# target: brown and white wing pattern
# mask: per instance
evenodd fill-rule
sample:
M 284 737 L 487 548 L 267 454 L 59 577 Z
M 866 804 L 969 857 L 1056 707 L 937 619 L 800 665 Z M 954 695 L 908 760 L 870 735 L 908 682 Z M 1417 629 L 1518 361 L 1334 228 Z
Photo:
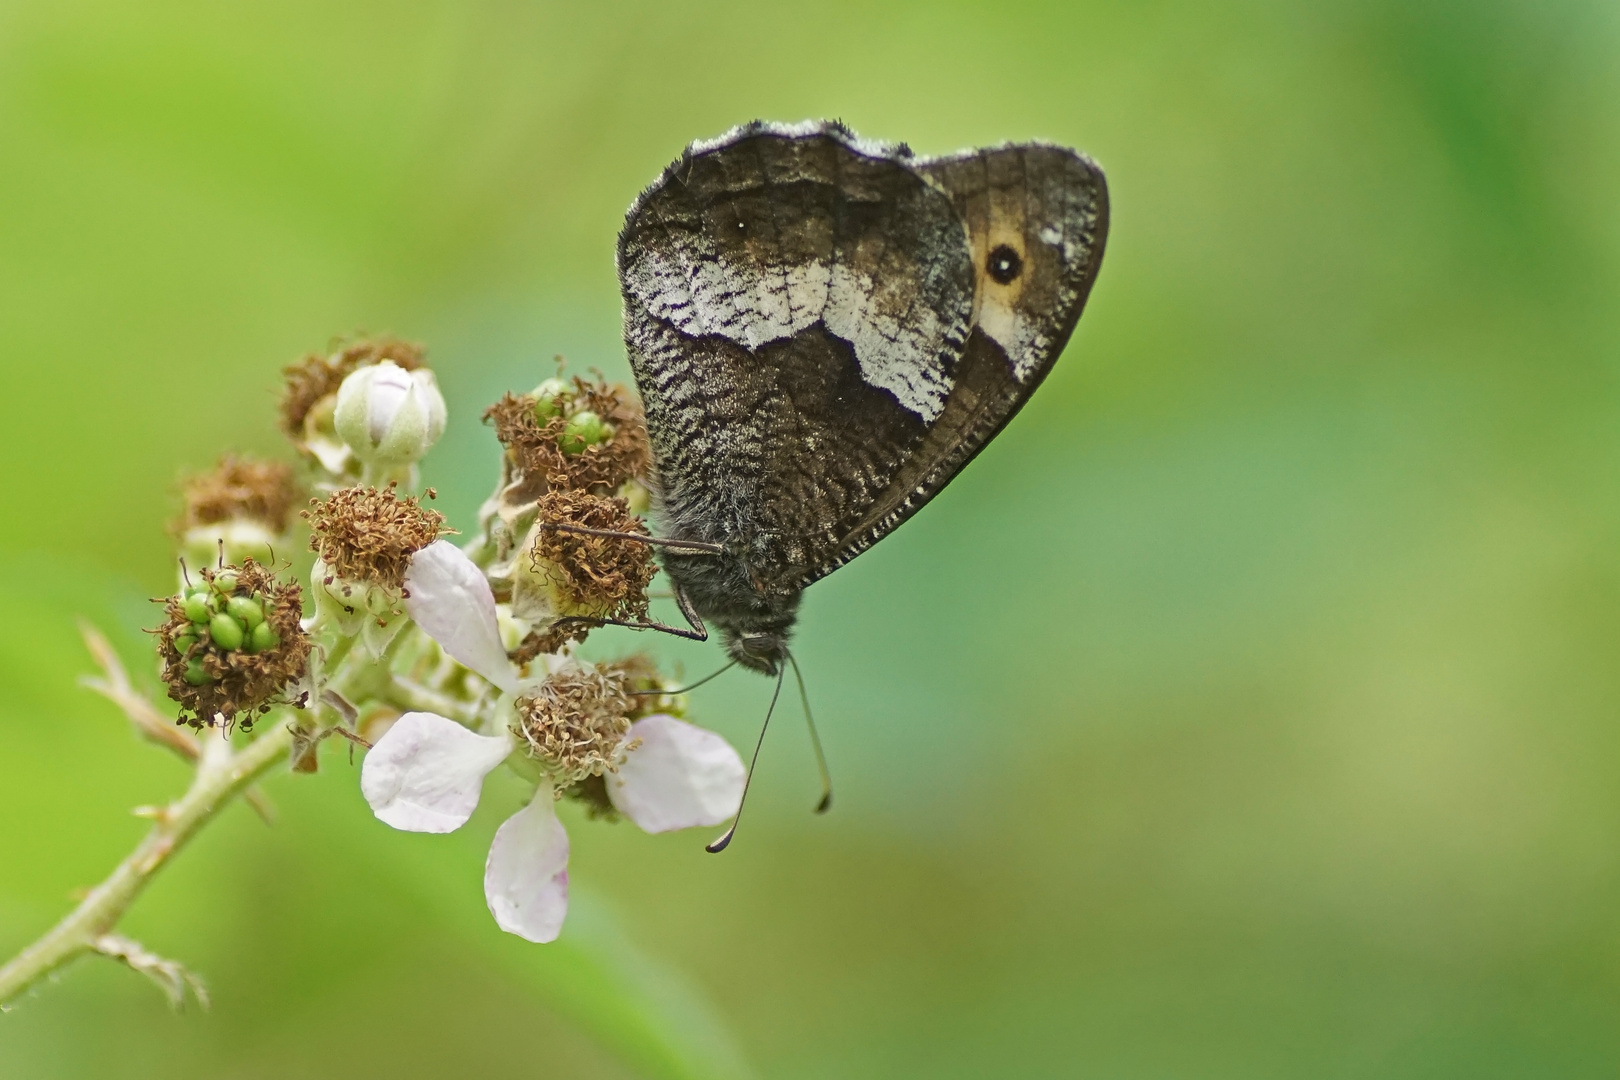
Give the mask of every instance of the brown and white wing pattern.
M 1108 199 L 1104 174 L 1093 162 L 1069 149 L 1031 143 L 978 150 L 913 162 L 913 167 L 947 191 L 965 227 L 976 279 L 970 333 L 954 372 L 952 392 L 924 440 L 873 505 L 866 520 L 850 531 L 836 559 L 811 571 L 802 584 L 823 576 L 883 537 L 944 487 L 1015 415 L 1053 366 L 1077 323 L 1101 264 L 1108 228 Z
M 875 542 L 929 499 L 1009 420 L 1050 368 L 1075 325 L 1101 256 L 1108 217 L 1102 172 L 1074 152 L 1047 146 L 1010 146 L 921 161 L 902 148 L 863 142 L 838 124 L 778 125 L 755 123 L 690 148 L 632 205 L 618 246 L 627 349 L 646 407 L 668 536 L 725 544 L 728 558 L 694 574 L 735 578 L 715 588 L 786 599 Z

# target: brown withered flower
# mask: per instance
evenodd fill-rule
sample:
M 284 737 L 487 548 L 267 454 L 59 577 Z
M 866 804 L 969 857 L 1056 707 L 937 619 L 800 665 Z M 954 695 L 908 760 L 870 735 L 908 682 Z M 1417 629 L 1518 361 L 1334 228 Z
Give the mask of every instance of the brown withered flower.
M 485 420 L 493 424 L 498 439 L 506 449 L 508 470 L 517 489 L 510 496 L 516 501 L 529 502 L 551 489 L 583 490 L 602 495 L 613 495 L 630 479 L 646 479 L 651 467 L 650 446 L 640 406 L 623 386 L 575 377 L 569 385 L 553 379 L 556 394 L 538 396 L 508 394 L 485 412 Z
M 575 490 L 552 489 L 538 499 L 528 547 L 516 555 L 513 576 L 513 609 L 525 618 L 543 612 L 548 621 L 527 636 L 511 657 L 521 665 L 544 653 L 556 652 L 570 641 L 584 641 L 592 625 L 578 620 L 644 620 L 648 611 L 647 588 L 657 571 L 649 546 L 636 541 L 573 531 L 568 526 L 647 536 L 645 525 L 628 510 L 626 500 Z
M 624 498 L 604 497 L 583 492 L 554 490 L 538 499 L 534 542 L 527 554 L 533 567 L 550 578 L 569 608 L 592 611 L 604 618 L 641 619 L 647 614 L 646 589 L 657 571 L 649 545 L 632 540 L 582 533 L 566 526 L 637 535 L 649 535 L 641 520 L 630 513 Z
M 249 519 L 262 523 L 273 535 L 285 532 L 290 511 L 299 494 L 292 467 L 287 464 L 225 454 L 212 470 L 189 477 L 182 484 L 183 506 L 181 515 L 173 524 L 177 535 L 196 527 L 217 525 L 236 520 Z
M 240 725 L 250 729 L 255 714 L 267 711 L 276 701 L 289 702 L 288 689 L 306 671 L 311 645 L 301 626 L 301 589 L 295 581 L 280 581 L 268 570 L 249 558 L 239 567 L 206 568 L 185 592 L 165 599 L 166 622 L 154 631 L 158 638 L 163 681 L 182 710 L 179 721 L 196 728 Z
M 411 557 L 446 533 L 444 514 L 422 506 L 416 496 L 398 497 L 392 484 L 388 488 L 356 487 L 337 490 L 323 500 L 311 500 L 311 509 L 302 512 L 312 531 L 310 545 L 331 573 L 347 581 L 378 584 L 397 589 L 402 588 Z

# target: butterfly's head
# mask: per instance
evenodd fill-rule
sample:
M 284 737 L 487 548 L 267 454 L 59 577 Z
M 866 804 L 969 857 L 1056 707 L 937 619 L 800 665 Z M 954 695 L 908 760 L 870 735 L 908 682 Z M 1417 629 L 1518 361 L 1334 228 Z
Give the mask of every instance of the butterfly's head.
M 779 672 L 787 657 L 787 634 L 755 629 L 746 631 L 723 627 L 724 646 L 727 654 L 743 666 L 768 675 L 775 675 Z

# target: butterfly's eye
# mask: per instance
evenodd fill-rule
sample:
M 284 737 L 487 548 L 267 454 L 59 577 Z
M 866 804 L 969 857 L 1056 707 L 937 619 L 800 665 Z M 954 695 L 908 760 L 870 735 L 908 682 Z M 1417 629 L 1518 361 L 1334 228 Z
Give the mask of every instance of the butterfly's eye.
M 1022 259 L 1016 250 L 1004 243 L 991 251 L 987 261 L 987 272 L 998 284 L 1007 285 L 1018 277 L 1022 270 Z

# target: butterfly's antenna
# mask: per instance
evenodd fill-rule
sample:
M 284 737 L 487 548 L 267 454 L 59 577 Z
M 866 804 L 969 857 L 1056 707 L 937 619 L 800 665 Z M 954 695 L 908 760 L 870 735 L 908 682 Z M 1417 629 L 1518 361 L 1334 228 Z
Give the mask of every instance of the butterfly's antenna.
M 823 787 L 822 797 L 815 809 L 816 814 L 825 813 L 830 807 L 832 799 L 832 783 L 829 769 L 813 717 L 801 672 L 794 657 L 788 652 L 789 662 L 793 668 L 809 732 L 815 753 Z
M 659 689 L 632 691 L 626 692 L 630 696 L 671 696 L 685 693 L 697 688 L 714 679 L 732 668 L 739 661 L 733 660 L 721 668 L 707 676 L 684 688 L 674 690 L 664 689 Z
M 751 759 L 737 813 L 731 825 L 721 837 L 706 846 L 708 853 L 718 853 L 726 849 L 736 832 L 761 747 L 779 696 L 786 669 L 779 668 L 778 677 L 769 708 Z

